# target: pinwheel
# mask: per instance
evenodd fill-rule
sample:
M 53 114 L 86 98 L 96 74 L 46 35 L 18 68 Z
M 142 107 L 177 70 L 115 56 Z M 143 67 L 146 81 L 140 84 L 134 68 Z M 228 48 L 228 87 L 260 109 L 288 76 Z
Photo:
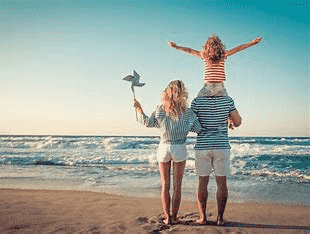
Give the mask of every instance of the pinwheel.
M 132 82 L 131 89 L 133 93 L 134 97 L 135 100 L 135 97 L 134 86 L 141 87 L 145 85 L 145 83 L 139 83 L 140 77 L 138 73 L 134 70 L 133 73 L 134 75 L 133 76 L 131 75 L 125 76 L 127 77 L 123 78 L 123 80 L 130 81 Z M 136 112 L 136 119 L 137 117 L 137 110 Z

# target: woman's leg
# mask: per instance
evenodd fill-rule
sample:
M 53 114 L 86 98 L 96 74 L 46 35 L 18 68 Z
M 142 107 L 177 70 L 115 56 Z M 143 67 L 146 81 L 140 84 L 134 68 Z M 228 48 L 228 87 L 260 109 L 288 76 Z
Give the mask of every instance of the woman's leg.
M 185 161 L 175 163 L 174 161 L 173 166 L 173 187 L 172 206 L 172 222 L 175 222 L 176 220 L 178 211 L 180 206 L 181 198 L 182 178 L 183 180 L 184 171 L 186 163 L 186 159 Z
M 199 176 L 198 193 L 197 199 L 198 207 L 200 213 L 200 217 L 199 220 L 196 221 L 200 223 L 200 224 L 204 224 L 206 221 L 207 220 L 206 215 L 206 210 L 208 195 L 208 188 L 209 176 Z
M 226 176 L 216 176 L 217 188 L 217 197 L 218 215 L 217 220 L 219 221 L 223 221 L 223 217 L 227 201 L 228 195 L 228 190 L 227 185 Z
M 168 224 L 171 222 L 170 217 L 170 177 L 171 165 L 171 161 L 167 162 L 160 162 L 159 165 L 161 178 L 162 186 L 161 198 L 162 200 L 162 205 L 164 216 L 165 218 L 164 223 Z

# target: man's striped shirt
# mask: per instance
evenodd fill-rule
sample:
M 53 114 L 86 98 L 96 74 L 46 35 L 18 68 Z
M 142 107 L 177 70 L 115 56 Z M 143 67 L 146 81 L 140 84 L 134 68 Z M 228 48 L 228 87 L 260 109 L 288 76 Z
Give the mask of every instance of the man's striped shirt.
M 228 137 L 228 120 L 230 112 L 236 110 L 233 99 L 227 96 L 199 96 L 192 101 L 191 108 L 197 116 L 200 123 L 202 127 L 202 131 L 198 134 L 196 143 L 195 148 L 197 150 L 222 149 L 230 149 Z
M 204 66 L 204 78 L 205 82 L 214 83 L 218 83 L 222 82 L 226 80 L 225 69 L 225 65 L 224 61 L 222 61 L 218 63 L 213 63 L 207 62 L 207 60 L 203 58 Z
M 190 131 L 197 133 L 201 131 L 201 126 L 196 116 L 193 111 L 189 108 L 179 116 L 179 119 L 175 121 L 173 120 L 165 114 L 164 108 L 162 105 L 158 105 L 155 110 L 150 117 L 146 116 L 146 115 L 139 112 L 138 117 L 138 121 L 143 124 L 147 127 L 156 127 L 160 129 L 161 134 L 161 143 L 178 144 L 182 144 L 186 142 L 186 137 Z

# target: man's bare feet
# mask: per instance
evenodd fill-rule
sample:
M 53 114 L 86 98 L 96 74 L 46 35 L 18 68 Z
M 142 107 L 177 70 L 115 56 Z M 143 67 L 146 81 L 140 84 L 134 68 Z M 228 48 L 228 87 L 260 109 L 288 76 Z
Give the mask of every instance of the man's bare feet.
M 177 217 L 173 217 L 172 215 L 171 220 L 171 224 L 175 224 L 180 222 L 180 221 Z
M 224 218 L 217 217 L 217 222 L 216 220 L 217 226 L 223 226 L 228 222 L 223 219 Z

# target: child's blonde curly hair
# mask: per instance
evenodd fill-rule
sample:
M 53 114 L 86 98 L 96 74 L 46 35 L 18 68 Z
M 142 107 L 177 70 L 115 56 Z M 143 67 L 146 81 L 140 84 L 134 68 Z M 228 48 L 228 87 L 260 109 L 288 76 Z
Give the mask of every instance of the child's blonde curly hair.
M 188 105 L 187 102 L 188 98 L 188 94 L 183 82 L 179 80 L 175 80 L 170 82 L 168 86 L 164 89 L 162 96 L 162 100 L 165 113 L 169 117 L 173 120 L 178 120 L 179 116 L 188 109 Z
M 203 45 L 201 52 L 202 57 L 207 60 L 207 61 L 212 63 L 216 63 L 224 59 L 225 57 L 226 50 L 224 45 L 222 43 L 218 36 L 214 34 L 212 34 Z

